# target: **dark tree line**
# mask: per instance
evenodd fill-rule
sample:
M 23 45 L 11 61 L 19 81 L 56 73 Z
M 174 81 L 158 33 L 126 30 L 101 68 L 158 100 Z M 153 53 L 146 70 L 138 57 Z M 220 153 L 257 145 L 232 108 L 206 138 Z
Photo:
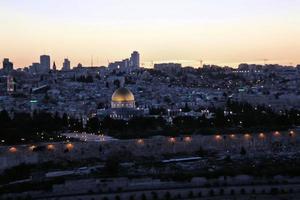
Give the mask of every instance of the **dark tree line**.
M 260 106 L 255 106 L 245 103 L 228 102 L 225 109 L 215 108 L 209 110 L 216 114 L 213 118 L 184 116 L 174 117 L 172 123 L 167 122 L 161 115 L 165 114 L 165 109 L 152 109 L 151 113 L 161 117 L 139 117 L 133 118 L 128 121 L 122 120 L 116 120 L 108 117 L 101 119 L 96 117 L 90 118 L 84 128 L 82 122 L 76 119 L 68 117 L 65 113 L 61 118 L 58 114 L 54 115 L 42 112 L 31 115 L 26 113 L 16 113 L 11 118 L 6 111 L 0 112 L 0 140 L 5 140 L 6 143 L 20 143 L 23 137 L 26 142 L 35 141 L 45 141 L 51 137 L 54 138 L 61 132 L 65 130 L 72 131 L 86 131 L 92 133 L 102 133 L 119 138 L 137 138 L 148 137 L 156 135 L 175 136 L 183 134 L 214 134 L 217 132 L 224 134 L 233 132 L 240 133 L 251 131 L 257 132 L 262 131 L 280 130 L 290 128 L 294 126 L 300 125 L 300 112 L 297 110 L 284 110 L 280 113 L 274 111 L 268 107 Z M 43 138 L 39 135 L 36 133 L 43 133 Z
M 49 113 L 44 112 L 34 113 L 32 116 L 28 113 L 14 113 L 12 117 L 8 115 L 8 112 L 4 110 L 0 112 L 0 140 L 4 140 L 6 144 L 11 144 L 24 142 L 28 142 L 45 141 L 50 138 L 57 139 L 58 132 L 65 130 L 78 130 L 82 129 L 82 123 L 74 118 L 70 118 L 65 114 L 61 117 L 57 114 L 53 115 Z
M 75 79 L 75 78 L 74 76 L 73 81 L 81 82 L 86 83 L 90 83 L 94 82 L 94 80 L 92 76 L 90 75 L 86 76 L 80 76 Z
M 215 134 L 216 132 L 227 133 L 232 133 L 232 131 L 239 132 L 258 131 L 266 131 L 287 129 L 300 124 L 300 112 L 296 110 L 282 111 L 281 113 L 275 112 L 268 107 L 262 106 L 253 106 L 246 103 L 228 102 L 225 109 L 217 108 L 211 108 L 210 110 L 215 114 L 213 118 L 207 118 L 204 116 L 200 117 L 184 116 L 180 116 L 173 118 L 172 124 L 168 123 L 164 118 L 160 117 L 156 118 L 152 117 L 144 117 L 134 118 L 128 121 L 120 120 L 115 120 L 110 118 L 106 118 L 102 120 L 95 118 L 90 119 L 87 125 L 88 131 L 96 132 L 96 131 L 100 130 L 109 135 L 120 138 L 131 138 L 146 137 L 156 135 L 172 135 L 176 136 L 182 134 Z M 150 113 L 154 115 L 165 115 L 166 113 L 165 109 L 150 109 Z M 187 108 L 184 112 L 189 112 Z

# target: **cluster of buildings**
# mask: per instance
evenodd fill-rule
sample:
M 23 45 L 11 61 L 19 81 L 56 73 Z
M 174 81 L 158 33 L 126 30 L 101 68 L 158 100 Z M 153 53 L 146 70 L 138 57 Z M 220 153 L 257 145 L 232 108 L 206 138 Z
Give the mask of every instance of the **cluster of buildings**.
M 136 51 L 135 51 L 131 54 L 130 58 L 123 59 L 122 61 L 118 61 L 110 63 L 109 63 L 108 67 L 110 70 L 114 70 L 124 72 L 130 72 L 139 68 L 140 66 L 140 56 L 138 52 Z
M 147 115 L 151 114 L 150 110 L 155 108 L 159 109 L 163 108 L 168 112 L 164 114 L 169 117 L 181 115 L 213 117 L 213 113 L 209 113 L 208 107 L 224 107 L 229 99 L 242 102 L 248 102 L 254 105 L 264 105 L 280 112 L 285 109 L 300 109 L 300 66 L 260 65 L 241 64 L 238 68 L 222 67 L 211 65 L 205 65 L 201 68 L 183 67 L 177 63 L 156 63 L 153 68 L 140 68 L 140 54 L 135 50 L 128 59 L 111 63 L 107 66 L 83 67 L 81 63 L 75 67 L 71 67 L 71 62 L 65 58 L 61 71 L 57 69 L 54 61 L 52 69 L 49 55 L 40 55 L 40 63 L 34 63 L 27 68 L 13 69 L 13 63 L 5 58 L 3 62 L 3 67 L 0 71 L 0 110 L 5 109 L 10 112 L 31 112 L 40 110 L 54 113 L 67 114 L 72 117 L 86 119 L 96 116 L 109 116 L 120 119 L 128 119 L 137 115 Z

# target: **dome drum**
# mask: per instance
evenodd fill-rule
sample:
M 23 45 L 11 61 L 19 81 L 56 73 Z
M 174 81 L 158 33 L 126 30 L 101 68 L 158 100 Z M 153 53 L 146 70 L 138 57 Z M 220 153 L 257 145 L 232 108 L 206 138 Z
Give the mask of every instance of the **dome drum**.
M 126 88 L 122 88 L 124 87 L 118 89 L 113 93 L 112 97 L 111 106 L 113 108 L 135 108 L 135 103 L 134 96 L 131 91 Z

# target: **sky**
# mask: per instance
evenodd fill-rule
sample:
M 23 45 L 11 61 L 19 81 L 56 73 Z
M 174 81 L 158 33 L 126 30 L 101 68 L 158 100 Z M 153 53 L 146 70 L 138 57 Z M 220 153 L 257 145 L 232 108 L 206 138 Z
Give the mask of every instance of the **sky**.
M 129 57 L 131 52 L 135 50 L 140 52 L 142 66 L 149 67 L 151 63 L 166 62 L 180 62 L 184 65 L 200 66 L 200 59 L 206 64 L 211 64 L 235 66 L 239 63 L 255 63 L 262 64 L 266 58 L 268 63 L 276 63 L 288 65 L 300 64 L 300 0 L 183 0 L 67 0 L 0 0 L 0 59 L 7 57 L 18 67 L 28 66 L 33 62 L 39 62 L 39 55 L 46 54 L 51 55 L 51 60 L 56 62 L 56 66 L 61 66 L 64 58 L 70 58 L 72 67 L 80 63 L 90 66 L 92 57 L 94 65 L 105 65 L 109 62 Z

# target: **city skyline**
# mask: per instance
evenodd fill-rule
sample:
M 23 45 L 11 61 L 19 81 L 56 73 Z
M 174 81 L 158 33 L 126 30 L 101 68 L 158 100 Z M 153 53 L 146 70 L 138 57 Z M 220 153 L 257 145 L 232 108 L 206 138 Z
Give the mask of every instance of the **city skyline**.
M 127 56 L 131 51 L 138 50 L 141 54 L 141 65 L 148 68 L 152 62 L 164 62 L 168 61 L 179 62 L 186 66 L 199 66 L 200 60 L 207 64 L 226 65 L 235 67 L 242 62 L 263 64 L 266 58 L 270 64 L 276 63 L 286 65 L 296 65 L 300 63 L 299 53 L 300 49 L 299 35 L 300 31 L 300 15 L 296 10 L 300 5 L 300 1 L 294 0 L 286 2 L 269 0 L 245 2 L 230 0 L 225 2 L 207 1 L 168 1 L 160 2 L 155 0 L 150 2 L 132 0 L 127 2 L 117 0 L 109 1 L 104 0 L 100 1 L 89 0 L 84 3 L 80 1 L 44 1 L 40 2 L 12 0 L 1 2 L 0 15 L 1 29 L 0 48 L 0 60 L 9 57 L 16 67 L 26 67 L 37 61 L 41 54 L 51 55 L 51 59 L 61 68 L 64 58 L 69 58 L 73 67 L 80 63 L 86 66 L 90 66 L 92 56 L 94 65 L 107 65 L 109 61 L 119 60 Z

